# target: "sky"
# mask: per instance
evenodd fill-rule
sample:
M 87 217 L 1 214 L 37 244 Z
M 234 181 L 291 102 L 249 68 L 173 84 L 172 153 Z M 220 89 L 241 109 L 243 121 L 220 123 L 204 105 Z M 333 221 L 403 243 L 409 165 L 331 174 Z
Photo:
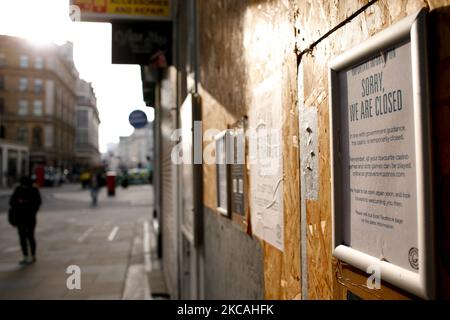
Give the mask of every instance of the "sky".
M 53 42 L 59 44 L 69 41 L 74 42 L 74 59 L 75 65 L 80 74 L 80 78 L 92 83 L 97 99 L 97 105 L 100 115 L 99 144 L 101 152 L 106 152 L 108 143 L 117 143 L 120 136 L 128 136 L 133 132 L 133 128 L 128 121 L 128 117 L 131 111 L 138 109 L 144 111 L 151 122 L 154 118 L 153 109 L 145 106 L 143 99 L 140 69 L 138 65 L 111 65 L 111 25 L 106 23 L 72 22 L 69 18 L 69 0 L 0 0 L 0 34 L 24 37 L 39 43 Z

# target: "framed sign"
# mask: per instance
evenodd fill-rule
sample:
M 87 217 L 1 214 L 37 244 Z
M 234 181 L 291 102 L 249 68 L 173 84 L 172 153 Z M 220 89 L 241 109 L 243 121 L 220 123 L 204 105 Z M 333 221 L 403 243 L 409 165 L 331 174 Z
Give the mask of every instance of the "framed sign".
M 247 126 L 247 117 L 245 116 L 229 127 L 231 145 L 230 148 L 232 152 L 231 154 L 232 160 L 230 164 L 231 204 L 232 219 L 241 226 L 244 231 L 248 231 L 249 208 L 248 203 L 248 177 L 246 167 L 246 159 L 247 149 L 246 136 L 245 134 Z
M 432 197 L 429 104 L 426 41 L 426 10 L 420 10 L 351 50 L 334 59 L 330 65 L 330 118 L 332 170 L 333 252 L 335 257 L 366 272 L 378 268 L 381 279 L 422 298 L 432 298 L 434 294 L 433 214 Z
M 181 180 L 183 188 L 183 192 L 181 192 L 181 229 L 184 236 L 193 244 L 198 245 L 202 242 L 203 235 L 202 204 L 202 196 L 203 192 L 202 185 L 202 165 L 197 163 L 195 150 L 201 150 L 202 141 L 201 139 L 202 135 L 196 135 L 195 132 L 201 132 L 201 126 L 199 126 L 201 119 L 201 100 L 199 95 L 195 94 L 189 94 L 184 101 L 180 108 L 180 126 L 182 131 L 181 144 L 183 156 L 187 157 L 188 161 L 184 161 L 181 168 Z
M 172 64 L 172 33 L 173 27 L 171 21 L 151 21 L 135 22 L 114 21 L 112 24 L 112 64 L 130 64 L 151 65 L 155 67 L 166 67 Z
M 216 145 L 216 149 L 215 153 L 216 157 L 216 161 L 217 199 L 217 208 L 218 212 L 225 216 L 230 216 L 230 182 L 229 158 L 230 152 L 227 152 L 230 145 L 231 136 L 229 131 L 225 130 L 219 134 L 215 137 Z

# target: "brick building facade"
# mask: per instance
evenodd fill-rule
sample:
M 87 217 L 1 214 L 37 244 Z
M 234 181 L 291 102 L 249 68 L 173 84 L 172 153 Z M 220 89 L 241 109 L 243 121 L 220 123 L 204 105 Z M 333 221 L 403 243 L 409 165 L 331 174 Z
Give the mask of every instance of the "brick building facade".
M 56 167 L 62 169 L 72 168 L 74 156 L 75 130 L 76 82 L 78 78 L 78 73 L 73 62 L 73 48 L 71 42 L 60 46 L 53 44 L 37 44 L 25 39 L 1 35 L 0 40 L 0 133 L 2 138 L 26 144 L 30 149 L 30 168 L 37 164 Z

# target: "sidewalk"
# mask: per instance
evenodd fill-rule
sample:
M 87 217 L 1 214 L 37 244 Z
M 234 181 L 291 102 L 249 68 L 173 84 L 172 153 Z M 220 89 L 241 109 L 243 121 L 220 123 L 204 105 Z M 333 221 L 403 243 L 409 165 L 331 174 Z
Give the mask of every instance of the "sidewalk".
M 0 188 L 0 197 L 8 197 L 13 193 L 13 189 L 5 188 Z
M 152 299 L 152 286 L 159 291 L 165 292 L 149 281 L 160 269 L 155 253 L 156 243 L 152 227 L 153 201 L 148 195 L 152 193 L 149 186 L 132 187 L 127 190 L 118 190 L 117 197 L 109 198 L 105 195 L 101 196 L 98 207 L 91 208 L 85 191 L 69 186 L 64 188 L 42 191 L 48 198 L 48 203 L 38 215 L 38 224 L 36 232 L 37 248 L 37 262 L 33 265 L 21 267 L 18 263 L 21 257 L 17 233 L 0 214 L 0 226 L 0 299 Z M 67 271 L 70 266 L 79 266 L 81 289 L 70 290 L 67 283 L 74 279 Z

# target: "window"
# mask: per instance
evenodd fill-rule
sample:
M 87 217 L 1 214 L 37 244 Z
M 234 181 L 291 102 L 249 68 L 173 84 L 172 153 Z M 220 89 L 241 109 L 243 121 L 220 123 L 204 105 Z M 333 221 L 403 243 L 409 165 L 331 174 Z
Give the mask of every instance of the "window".
M 6 138 L 6 130 L 4 125 L 1 125 L 0 128 L 0 138 L 2 138 L 2 139 Z
M 28 142 L 28 129 L 25 127 L 19 127 L 17 133 L 17 140 L 21 142 L 26 143 Z
M 38 127 L 34 127 L 32 133 L 33 131 L 32 142 L 32 146 L 35 147 L 42 147 L 42 128 Z
M 88 131 L 86 130 L 78 130 L 76 134 L 76 143 L 78 146 L 82 146 L 88 143 Z
M 44 129 L 45 146 L 48 147 L 53 147 L 54 140 L 53 131 L 53 127 L 50 125 L 46 125 Z
M 28 113 L 28 101 L 24 100 L 19 100 L 19 105 L 18 114 L 21 115 L 27 115 Z
M 77 113 L 77 123 L 76 121 L 77 128 L 87 128 L 88 126 L 88 114 L 87 110 L 78 110 Z
M 27 55 L 21 55 L 20 58 L 20 67 L 25 68 L 27 68 L 29 65 L 29 59 Z
M 19 90 L 22 91 L 22 92 L 27 90 L 28 88 L 28 79 L 25 77 L 21 77 L 19 81 Z
M 42 57 L 36 57 L 35 60 L 35 68 L 38 69 L 43 69 L 44 65 L 44 61 Z
M 35 100 L 34 103 L 33 114 L 37 116 L 41 116 L 43 113 L 43 104 L 41 100 Z
M 34 87 L 35 93 L 39 93 L 42 92 L 43 87 L 43 83 L 42 79 L 35 79 L 34 83 Z
M 0 67 L 3 66 L 7 65 L 6 64 L 6 59 L 5 54 L 1 53 L 0 54 Z

